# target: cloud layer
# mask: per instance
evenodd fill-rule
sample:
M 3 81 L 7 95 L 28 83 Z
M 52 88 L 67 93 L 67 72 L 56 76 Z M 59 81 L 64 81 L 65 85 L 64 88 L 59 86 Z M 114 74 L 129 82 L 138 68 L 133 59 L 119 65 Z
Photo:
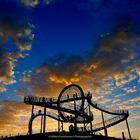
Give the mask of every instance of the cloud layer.
M 61 85 L 62 87 L 71 83 L 78 83 L 86 89 L 94 90 L 95 93 L 110 86 L 114 85 L 119 86 L 119 84 L 124 85 L 128 83 L 137 78 L 138 71 L 139 67 L 137 63 L 138 63 L 136 59 L 139 55 L 136 50 L 139 49 L 139 35 L 135 34 L 129 29 L 123 27 L 119 27 L 116 31 L 110 35 L 100 40 L 97 46 L 97 50 L 89 53 L 88 57 L 85 60 L 82 56 L 68 55 L 62 55 L 55 58 L 49 60 L 43 64 L 37 69 L 35 71 L 33 75 L 27 76 L 23 76 L 23 80 L 29 82 L 35 89 L 35 94 L 38 89 L 48 89 L 52 86 Z M 45 92 L 44 95 L 48 93 Z M 112 82 L 113 79 L 113 84 Z
M 4 13 L 0 15 L 0 83 L 3 88 L 1 88 L 1 92 L 6 90 L 4 86 L 5 85 L 15 83 L 16 81 L 14 78 L 14 69 L 19 59 L 24 58 L 26 55 L 25 51 L 29 51 L 31 49 L 32 41 L 34 36 L 32 32 L 32 26 L 29 22 L 24 16 L 22 18 L 21 15 L 14 15 L 14 14 L 11 8 L 8 8 L 4 6 L 6 8 L 1 9 L 0 12 L 2 13 Z M 14 6 L 16 7 L 14 8 L 19 10 L 18 12 L 20 13 L 20 11 L 19 7 Z M 12 5 L 14 4 L 12 3 L 11 3 Z
M 35 70 L 30 70 L 23 73 L 23 77 L 21 79 L 26 86 L 22 89 L 17 91 L 19 92 L 18 97 L 23 98 L 23 96 L 29 94 L 27 89 L 30 89 L 30 93 L 35 96 L 57 97 L 62 89 L 67 85 L 71 83 L 75 83 L 80 85 L 84 90 L 85 92 L 90 91 L 93 95 L 94 100 L 98 103 L 109 108 L 113 108 L 117 105 L 117 109 L 128 109 L 130 112 L 130 114 L 140 106 L 139 101 L 140 99 L 138 95 L 128 98 L 127 94 L 133 94 L 139 90 L 137 86 L 132 86 L 128 85 L 133 81 L 139 81 L 139 65 L 138 54 L 136 50 L 139 49 L 138 43 L 139 39 L 138 35 L 125 29 L 126 28 L 119 27 L 119 30 L 104 38 L 98 41 L 98 45 L 96 51 L 90 52 L 86 59 L 80 56 L 70 55 L 61 55 L 46 61 L 39 67 Z M 13 126 L 15 131 L 11 132 L 16 133 L 18 129 L 23 132 L 27 132 L 27 125 L 30 114 L 31 107 L 14 101 L 5 101 L 0 104 L 1 108 L 0 113 L 0 121 L 0 125 L 4 127 L 0 132 L 1 134 L 5 133 L 6 134 L 5 130 L 8 126 L 12 126 Z M 130 121 L 134 121 L 139 119 L 140 114 L 130 115 Z M 35 132 L 38 128 L 40 123 L 35 123 L 34 128 Z M 94 116 L 99 116 L 100 111 L 94 111 Z M 50 124 L 51 128 L 53 129 L 55 125 Z M 24 123 L 20 124 L 22 121 L 24 117 Z M 118 88 L 121 92 L 117 92 Z M 20 125 L 17 126 L 18 122 Z M 10 131 L 12 128 L 10 127 Z

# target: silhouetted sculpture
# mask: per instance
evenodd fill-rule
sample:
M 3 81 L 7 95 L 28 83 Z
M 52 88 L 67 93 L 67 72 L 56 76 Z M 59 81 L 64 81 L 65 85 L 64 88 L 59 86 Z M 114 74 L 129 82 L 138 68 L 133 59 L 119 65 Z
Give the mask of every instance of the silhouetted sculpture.
M 58 132 L 63 131 L 63 123 L 67 122 L 72 123 L 69 127 L 69 131 L 72 132 L 76 132 L 80 130 L 81 130 L 88 133 L 92 133 L 92 134 L 98 131 L 107 129 L 108 128 L 121 122 L 122 121 L 126 120 L 128 131 L 129 129 L 129 134 L 130 136 L 130 132 L 127 120 L 127 118 L 129 115 L 128 111 L 114 112 L 109 111 L 111 110 L 106 110 L 103 108 L 99 108 L 101 107 L 96 105 L 98 104 L 91 100 L 92 96 L 92 95 L 89 91 L 88 94 L 84 94 L 84 93 L 81 87 L 75 84 L 71 84 L 71 85 L 66 86 L 60 93 L 57 99 L 50 98 L 50 99 L 43 97 L 31 97 L 29 96 L 24 98 L 24 102 L 27 104 L 28 104 L 32 105 L 32 111 L 34 107 L 35 105 L 40 106 L 44 108 L 44 110 L 42 113 L 41 110 L 36 114 L 33 113 L 33 110 L 32 113 L 31 118 L 29 122 L 29 133 L 31 136 L 32 132 L 32 127 L 33 121 L 36 117 L 41 116 L 43 119 L 44 117 L 43 126 L 43 132 L 45 135 L 46 117 L 46 116 L 51 117 L 54 119 L 56 119 L 58 122 Z M 110 119 L 109 124 L 102 126 L 98 128 L 92 126 L 93 117 L 93 113 L 91 111 L 90 106 L 91 106 L 99 110 L 103 113 L 103 112 L 107 113 L 111 115 L 117 115 L 118 117 Z M 46 111 L 47 107 L 48 108 L 56 110 L 58 114 L 53 115 L 53 114 Z M 75 94 L 71 95 L 72 94 L 65 94 L 66 93 L 70 93 L 66 91 L 71 89 L 76 89 L 75 92 L 76 90 Z M 80 124 L 84 126 L 79 128 L 78 128 L 78 124 Z M 105 121 L 103 117 L 102 124 L 103 122 L 105 123 L 106 119 Z M 67 103 L 69 104 L 67 108 Z M 66 95 L 65 97 L 64 94 Z M 89 125 L 90 123 L 90 127 Z

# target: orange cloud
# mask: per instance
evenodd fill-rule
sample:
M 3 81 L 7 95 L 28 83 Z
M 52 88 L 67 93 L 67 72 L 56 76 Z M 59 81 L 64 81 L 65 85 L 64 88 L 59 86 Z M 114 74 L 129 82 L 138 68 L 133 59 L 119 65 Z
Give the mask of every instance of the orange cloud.
M 31 107 L 30 106 L 26 106 L 24 103 L 12 101 L 5 101 L 0 103 L 0 125 L 2 129 L 0 129 L 0 135 L 9 135 L 10 133 L 13 134 L 17 134 L 18 132 L 27 133 L 28 129 L 28 122 L 30 114 Z M 8 129 L 9 131 L 6 130 Z
M 140 61 L 136 61 L 134 65 L 136 72 L 140 77 Z

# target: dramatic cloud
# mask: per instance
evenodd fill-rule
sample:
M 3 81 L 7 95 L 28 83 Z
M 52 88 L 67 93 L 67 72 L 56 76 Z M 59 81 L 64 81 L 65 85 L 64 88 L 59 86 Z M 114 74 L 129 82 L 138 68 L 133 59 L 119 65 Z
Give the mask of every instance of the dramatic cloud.
M 131 60 L 133 60 L 136 56 L 136 51 L 135 49 L 139 47 L 137 44 L 139 40 L 139 36 L 134 35 L 130 32 L 128 31 L 124 28 L 119 28 L 119 29 L 116 33 L 109 36 L 103 40 L 102 39 L 100 44 L 99 42 L 99 49 L 98 49 L 96 54 L 95 55 L 91 54 L 89 69 L 93 71 L 93 75 L 95 73 L 98 77 L 102 77 L 110 75 L 114 76 L 114 77 L 116 80 L 124 76 L 125 71 L 127 68 L 127 66 Z M 125 68 L 124 66 L 125 64 Z
M 119 27 L 115 32 L 99 41 L 97 46 L 97 50 L 89 53 L 89 56 L 85 59 L 79 56 L 59 56 L 50 60 L 49 60 L 39 67 L 33 75 L 27 76 L 23 76 L 22 80 L 29 83 L 33 89 L 34 93 L 32 94 L 43 94 L 43 91 L 45 95 L 49 95 L 60 94 L 58 93 L 53 93 L 61 90 L 55 90 L 52 92 L 49 91 L 56 87 L 56 89 L 61 88 L 71 83 L 76 83 L 80 85 L 85 89 L 94 92 L 94 94 L 104 92 L 104 95 L 111 94 L 116 86 L 123 86 L 128 83 L 136 79 L 137 75 L 134 69 L 134 64 L 135 60 L 139 54 L 137 54 L 136 49 L 140 49 L 138 44 L 139 40 L 139 36 L 133 32 L 128 28 L 123 27 Z M 135 66 L 136 68 L 136 63 Z
M 15 78 L 14 69 L 19 59 L 24 58 L 27 54 L 24 52 L 31 49 L 32 41 L 34 36 L 32 32 L 32 26 L 25 17 L 21 17 L 21 15 L 14 15 L 13 11 L 9 7 L 8 11 L 9 9 L 8 13 L 6 8 L 2 9 L 1 8 L 0 12 L 4 14 L 1 14 L 0 17 L 0 83 L 1 87 L 3 87 L 0 92 L 6 91 L 4 85 L 11 84 L 16 82 Z M 17 9 L 20 14 L 20 8 L 15 6 L 15 9 Z M 13 5 L 12 1 L 11 4 Z
M 134 65 L 135 67 L 136 72 L 140 77 L 140 61 L 136 61 Z
M 24 103 L 12 101 L 5 101 L 0 103 L 0 126 L 4 129 L 0 129 L 0 134 L 7 135 L 12 134 L 16 134 L 16 136 L 19 131 L 22 132 L 27 133 L 27 128 L 28 130 L 27 126 L 30 114 L 30 108 L 31 110 L 30 106 L 26 106 Z M 9 131 L 8 132 L 4 130 L 7 130 L 8 127 Z
M 140 96 L 133 98 L 123 102 L 123 104 L 132 104 L 136 102 L 139 102 L 140 100 Z
M 5 92 L 6 90 L 6 89 L 3 84 L 0 84 L 0 92 Z
M 0 45 L 3 45 L 10 39 L 8 38 L 12 38 L 15 42 L 20 51 L 29 50 L 31 49 L 31 43 L 33 38 L 32 29 L 31 31 L 32 26 L 25 18 L 21 19 L 20 17 L 18 20 L 18 18 L 7 15 L 2 15 L 4 16 L 0 16 L 0 34 L 1 32 L 0 39 Z

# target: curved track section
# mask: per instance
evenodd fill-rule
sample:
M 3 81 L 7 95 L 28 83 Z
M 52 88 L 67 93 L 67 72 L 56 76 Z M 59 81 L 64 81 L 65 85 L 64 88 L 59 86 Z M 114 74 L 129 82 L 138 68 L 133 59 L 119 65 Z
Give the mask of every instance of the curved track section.
M 73 106 L 73 110 L 76 112 L 73 114 L 77 114 L 73 117 L 71 117 L 71 120 L 75 120 L 76 122 L 76 119 L 78 116 L 79 115 L 83 112 L 84 104 L 84 99 L 85 101 L 84 97 L 84 93 L 81 87 L 75 84 L 71 84 L 71 85 L 66 86 L 60 93 L 58 97 L 57 104 L 57 108 L 59 108 L 57 109 L 62 108 L 62 100 L 64 103 L 65 98 L 65 94 L 64 96 L 62 95 L 66 93 L 64 92 L 70 91 L 68 90 L 74 89 L 76 93 L 77 94 L 73 94 L 73 99 L 77 99 L 78 101 L 78 97 L 79 98 L 81 102 L 80 105 L 78 104 L 79 107 L 78 108 L 74 108 Z M 67 121 L 67 118 L 64 112 L 60 110 L 58 110 L 58 112 L 60 116 L 63 120 Z M 69 100 L 69 95 L 67 95 L 68 97 Z M 74 100 L 75 102 L 76 104 L 76 100 Z M 62 98 L 63 96 L 64 98 L 64 99 Z M 72 108 L 70 108 L 71 109 L 72 111 Z
M 128 111 L 127 110 L 123 110 L 111 109 L 112 108 L 108 109 L 110 108 L 105 108 L 102 106 L 98 104 L 92 100 L 91 99 L 87 99 L 87 100 L 92 107 L 96 108 L 96 109 L 104 112 L 108 114 L 115 115 L 125 115 Z
M 37 117 L 42 116 L 46 116 L 51 118 L 57 121 L 64 122 L 66 122 L 75 123 L 75 120 L 71 119 L 67 119 L 66 121 L 60 118 L 59 115 L 56 114 L 51 112 L 46 112 L 46 114 L 42 113 L 37 113 L 35 114 L 30 118 L 28 128 L 30 136 L 32 133 L 32 128 L 33 122 Z M 85 119 L 82 117 L 78 117 L 76 121 L 76 123 L 79 123 L 87 122 L 86 119 Z
M 56 120 L 61 122 L 80 123 L 91 123 L 93 120 L 93 116 L 92 112 L 88 111 L 84 106 L 85 105 L 85 101 L 87 101 L 88 104 L 94 108 L 95 108 L 100 111 L 111 115 L 115 115 L 116 116 L 105 120 L 104 121 L 105 126 L 104 127 L 102 122 L 101 122 L 97 124 L 93 124 L 93 127 L 87 127 L 85 131 L 88 132 L 95 132 L 108 128 L 121 122 L 127 119 L 129 115 L 128 111 L 126 110 L 117 110 L 107 109 L 101 106 L 92 100 L 92 94 L 89 93 L 85 95 L 81 87 L 75 84 L 72 84 L 67 86 L 59 93 L 58 99 L 46 98 L 42 97 L 38 98 L 38 97 L 27 96 L 24 98 L 24 102 L 27 104 L 39 106 L 53 109 L 58 111 L 58 114 L 55 114 L 50 112 L 46 112 L 46 114 L 42 113 L 37 113 L 37 114 L 32 116 L 29 122 L 29 134 L 32 134 L 32 123 L 35 118 L 41 116 L 47 116 L 52 118 Z M 64 94 L 68 92 L 72 89 L 75 93 L 72 95 L 66 95 Z M 78 131 L 84 131 L 82 129 L 80 130 L 78 127 Z
M 40 116 L 44 116 L 44 113 L 38 113 L 34 115 L 30 118 L 29 122 L 28 129 L 30 136 L 32 133 L 32 126 L 34 119 Z M 45 116 L 47 116 L 55 120 L 63 122 L 65 122 L 59 118 L 56 114 L 50 112 L 46 112 Z

